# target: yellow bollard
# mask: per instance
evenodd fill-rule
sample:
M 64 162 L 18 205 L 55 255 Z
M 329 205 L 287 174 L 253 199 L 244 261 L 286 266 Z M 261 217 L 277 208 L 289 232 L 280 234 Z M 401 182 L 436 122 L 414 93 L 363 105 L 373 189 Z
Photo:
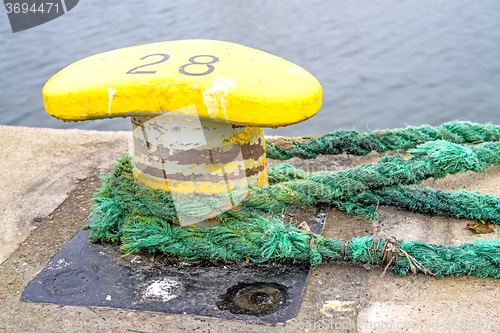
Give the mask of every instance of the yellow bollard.
M 110 51 L 81 60 L 65 68 L 48 81 L 43 90 L 45 108 L 50 115 L 65 121 L 75 121 L 119 117 L 132 117 L 134 175 L 137 183 L 143 186 L 172 192 L 181 225 L 207 225 L 209 220 L 221 212 L 212 212 L 193 217 L 185 200 L 196 200 L 196 195 L 211 195 L 218 198 L 222 210 L 229 209 L 244 199 L 245 189 L 250 185 L 267 186 L 267 175 L 264 138 L 262 127 L 278 127 L 300 122 L 314 115 L 321 107 L 322 91 L 319 82 L 305 70 L 283 59 L 255 49 L 227 42 L 206 40 L 187 40 L 150 44 Z

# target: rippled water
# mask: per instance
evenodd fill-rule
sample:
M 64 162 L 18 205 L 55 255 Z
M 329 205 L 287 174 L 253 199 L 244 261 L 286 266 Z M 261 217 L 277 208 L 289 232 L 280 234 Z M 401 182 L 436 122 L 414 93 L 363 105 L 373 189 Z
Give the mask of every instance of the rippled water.
M 407 0 L 323 1 L 317 0 L 260 0 L 246 1 L 212 0 L 152 1 L 83 0 L 69 13 L 44 25 L 15 34 L 11 32 L 6 13 L 0 13 L 0 124 L 62 128 L 129 130 L 129 120 L 120 119 L 67 123 L 52 118 L 44 111 L 41 93 L 44 83 L 62 68 L 82 58 L 112 49 L 161 41 L 198 38 L 225 40 L 260 49 L 287 59 L 310 71 L 322 84 L 324 92 L 323 107 L 315 117 L 303 123 L 275 130 L 266 130 L 266 134 L 299 135 L 324 133 L 341 128 L 355 128 L 359 130 L 392 128 L 426 123 L 434 125 L 457 119 L 484 122 L 500 123 L 500 0 Z

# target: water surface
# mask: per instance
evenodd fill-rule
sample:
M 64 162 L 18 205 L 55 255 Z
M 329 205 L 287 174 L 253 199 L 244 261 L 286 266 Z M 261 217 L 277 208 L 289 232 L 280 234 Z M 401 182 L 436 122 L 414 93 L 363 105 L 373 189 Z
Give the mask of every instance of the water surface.
M 297 64 L 312 73 L 322 84 L 324 92 L 323 107 L 315 117 L 303 123 L 275 130 L 266 130 L 267 134 L 293 135 L 320 134 L 341 128 L 382 129 L 424 124 L 436 125 L 457 119 L 484 122 L 500 123 L 500 0 L 471 1 L 467 0 L 356 0 L 332 1 L 306 0 L 200 1 L 196 0 L 156 1 L 84 0 L 64 16 L 38 27 L 12 34 L 6 14 L 0 14 L 0 124 L 27 126 L 108 130 L 130 130 L 129 120 L 119 119 L 66 123 L 52 118 L 44 111 L 41 93 L 44 84 L 50 77 L 69 64 L 91 55 L 113 49 L 141 44 L 172 40 L 201 38 L 223 40 L 256 48 L 279 56 Z

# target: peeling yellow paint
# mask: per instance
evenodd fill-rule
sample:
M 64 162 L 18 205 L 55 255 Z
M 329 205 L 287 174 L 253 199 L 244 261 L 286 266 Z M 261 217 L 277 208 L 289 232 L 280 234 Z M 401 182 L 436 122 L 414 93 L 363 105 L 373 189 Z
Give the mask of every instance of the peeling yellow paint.
M 215 193 L 219 194 L 222 193 L 227 192 L 227 187 L 225 183 L 221 183 L 217 184 L 216 183 L 204 182 L 205 183 L 200 183 L 196 184 L 197 193 Z
M 196 191 L 196 187 L 194 182 L 182 181 L 168 180 L 169 186 L 171 192 L 183 193 L 184 194 L 189 193 L 193 193 Z M 211 193 L 219 193 L 217 192 L 208 192 Z
M 158 189 L 166 191 L 169 191 L 168 181 L 163 179 L 161 180 L 155 177 L 148 176 L 139 170 L 135 168 L 133 170 L 136 181 L 143 186 L 154 189 Z
M 262 186 L 267 187 L 268 185 L 268 181 L 267 166 L 261 173 L 259 179 L 257 183 L 258 186 Z

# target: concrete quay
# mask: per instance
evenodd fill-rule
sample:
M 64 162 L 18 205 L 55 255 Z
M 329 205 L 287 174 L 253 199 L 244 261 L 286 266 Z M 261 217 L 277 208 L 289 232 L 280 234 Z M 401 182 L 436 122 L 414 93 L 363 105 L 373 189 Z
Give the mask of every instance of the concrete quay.
M 2 212 L 0 223 L 0 332 L 263 332 L 500 332 L 500 281 L 467 277 L 437 278 L 420 274 L 403 277 L 387 274 L 382 278 L 382 268 L 350 263 L 327 263 L 312 269 L 298 315 L 288 322 L 272 326 L 206 317 L 157 313 L 95 307 L 65 306 L 50 304 L 20 302 L 20 296 L 26 286 L 76 233 L 86 221 L 89 212 L 91 195 L 101 186 L 99 175 L 111 169 L 115 159 L 130 152 L 130 132 L 109 132 L 49 129 L 0 126 L 0 207 Z M 370 235 L 381 237 L 393 236 L 399 239 L 424 241 L 435 244 L 457 245 L 477 239 L 498 239 L 498 227 L 493 234 L 477 235 L 464 228 L 469 221 L 439 216 L 431 217 L 398 210 L 391 207 L 380 207 L 380 219 L 370 221 L 350 216 L 334 208 L 328 214 L 323 236 L 347 239 L 357 236 Z M 471 172 L 447 177 L 438 181 L 428 180 L 422 185 L 445 190 L 465 190 L 496 194 L 500 193 L 500 167 L 490 167 L 487 171 L 478 174 Z M 308 161 L 293 159 L 286 162 L 307 171 L 340 170 L 368 162 L 376 162 L 380 156 L 373 153 L 365 157 L 341 156 L 322 157 Z

